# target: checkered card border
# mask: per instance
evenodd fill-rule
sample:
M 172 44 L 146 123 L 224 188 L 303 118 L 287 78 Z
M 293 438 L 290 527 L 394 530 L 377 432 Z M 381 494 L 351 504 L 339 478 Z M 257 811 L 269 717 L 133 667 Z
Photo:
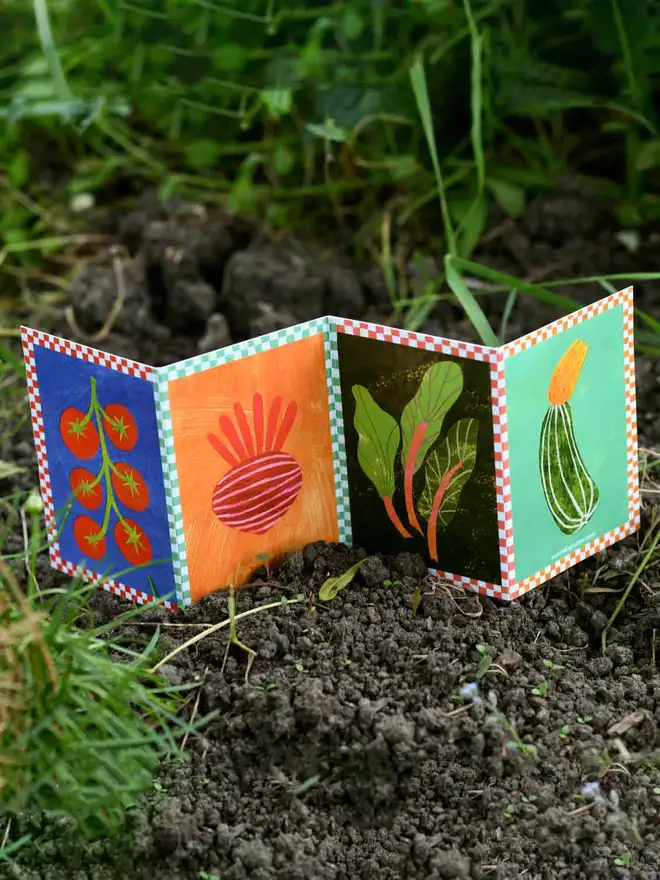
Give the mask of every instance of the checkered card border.
M 520 339 L 503 346 L 504 359 L 508 358 L 568 329 L 576 326 L 619 305 L 623 306 L 624 357 L 627 437 L 627 474 L 629 517 L 627 522 L 607 533 L 572 551 L 535 574 L 511 585 L 509 598 L 515 599 L 586 559 L 637 531 L 640 526 L 640 501 L 635 375 L 633 287 L 628 287 L 564 317 Z M 507 467 L 505 484 L 509 485 L 509 475 Z
M 169 519 L 170 537 L 172 548 L 175 585 L 177 599 L 181 605 L 190 605 L 192 601 L 188 569 L 184 522 L 180 494 L 169 393 L 169 383 L 215 367 L 224 365 L 320 334 L 327 338 L 329 325 L 328 318 L 323 317 L 229 346 L 213 352 L 196 356 L 169 366 L 162 367 L 155 370 L 155 395 L 161 445 L 161 455 Z M 342 484 L 338 481 L 337 485 L 340 489 Z
M 154 371 L 148 366 L 75 343 L 26 327 L 21 327 L 21 339 L 25 365 L 32 426 L 36 453 L 41 494 L 44 506 L 44 515 L 49 545 L 49 556 L 52 567 L 65 574 L 80 577 L 83 581 L 97 586 L 140 605 L 155 601 L 151 595 L 112 579 L 107 578 L 62 558 L 58 536 L 58 527 L 49 471 L 46 442 L 34 348 L 41 347 L 89 362 L 148 381 L 153 381 Z M 171 601 L 162 601 L 163 608 L 172 609 L 177 606 Z
M 348 545 L 352 544 L 352 532 L 349 488 L 341 390 L 337 334 L 336 326 L 329 319 L 325 337 L 326 369 L 333 462 L 334 471 L 339 541 Z
M 449 582 L 464 589 L 498 600 L 506 600 L 510 598 L 507 592 L 500 585 L 489 583 L 489 582 L 431 568 L 428 568 L 429 573 Z
M 340 333 L 403 345 L 417 349 L 435 352 L 450 356 L 492 363 L 497 359 L 498 349 L 493 348 L 479 344 L 459 341 L 372 323 L 343 318 L 331 317 L 330 320 Z
M 513 539 L 513 523 L 511 497 L 506 393 L 503 354 L 498 350 L 496 362 L 491 366 L 491 390 L 496 497 L 501 579 L 503 597 L 507 598 L 510 590 L 515 583 Z
M 269 351 L 285 344 L 295 342 L 326 331 L 328 327 L 328 317 L 323 317 L 272 332 L 255 338 L 230 345 L 212 352 L 204 353 L 167 366 L 157 368 L 156 372 L 159 383 L 185 377 L 257 354 Z

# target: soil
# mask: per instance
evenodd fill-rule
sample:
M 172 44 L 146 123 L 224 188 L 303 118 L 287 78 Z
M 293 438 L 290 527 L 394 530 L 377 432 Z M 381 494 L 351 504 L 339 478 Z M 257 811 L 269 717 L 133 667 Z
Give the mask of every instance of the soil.
M 34 840 L 0 876 L 20 880 L 305 880 L 485 878 L 539 880 L 660 877 L 660 684 L 656 664 L 656 634 L 660 626 L 660 586 L 654 564 L 647 569 L 608 635 L 606 654 L 600 652 L 601 634 L 621 592 L 641 560 L 640 545 L 657 520 L 653 494 L 646 495 L 642 531 L 511 605 L 463 593 L 427 577 L 420 557 L 369 557 L 351 584 L 331 602 L 305 602 L 252 616 L 240 624 L 239 638 L 259 652 L 246 684 L 246 655 L 232 650 L 223 673 L 225 638 L 222 632 L 179 654 L 162 670 L 172 682 L 202 681 L 199 711 L 220 710 L 216 722 L 188 741 L 183 756 L 163 764 L 149 793 L 128 813 L 124 827 L 115 838 L 86 842 L 65 819 L 31 815 L 14 820 L 9 839 L 29 832 Z M 85 341 L 102 330 L 97 346 L 156 365 L 328 312 L 393 320 L 381 276 L 287 239 L 274 240 L 243 221 L 206 213 L 198 206 L 145 200 L 129 215 L 101 218 L 114 247 L 90 262 L 69 289 L 77 334 L 62 313 L 35 313 L 32 324 Z M 532 203 L 518 224 L 497 219 L 476 258 L 514 275 L 556 277 L 658 269 L 659 250 L 650 236 L 633 255 L 620 243 L 587 193 L 572 189 Z M 326 577 L 341 573 L 365 553 L 319 543 L 295 553 L 239 594 L 239 611 L 301 593 L 314 598 Z M 641 356 L 638 361 L 640 445 L 660 450 L 659 364 Z M 152 608 L 124 634 L 142 638 L 150 623 L 213 623 L 227 618 L 226 596 L 219 594 L 169 616 Z M 3 495 L 35 485 L 35 460 L 27 424 L 0 446 L 0 458 L 28 468 L 0 484 Z M 556 309 L 522 297 L 506 334 L 513 338 L 557 316 Z M 428 331 L 471 339 L 460 312 L 444 302 L 430 317 Z M 97 619 L 110 619 L 126 605 L 101 591 L 92 599 Z M 653 313 L 657 285 L 639 284 L 637 304 Z M 190 634 L 186 629 L 164 627 L 162 641 L 165 650 Z M 599 288 L 570 286 L 564 293 L 584 302 L 597 298 Z M 37 572 L 43 586 L 63 582 L 43 558 Z M 6 539 L 6 553 L 22 550 L 20 524 Z M 109 333 L 106 325 L 120 291 L 124 302 Z M 487 300 L 494 315 L 503 302 Z

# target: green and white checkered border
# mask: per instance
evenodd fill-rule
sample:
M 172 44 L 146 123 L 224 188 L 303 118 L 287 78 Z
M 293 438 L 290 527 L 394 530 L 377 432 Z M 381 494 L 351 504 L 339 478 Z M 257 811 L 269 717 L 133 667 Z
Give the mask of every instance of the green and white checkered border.
M 348 545 L 352 544 L 352 528 L 350 506 L 350 499 L 341 391 L 336 319 L 329 317 L 325 340 L 326 364 L 330 425 L 335 483 L 339 541 Z
M 168 382 L 191 375 L 253 355 L 263 353 L 286 344 L 296 342 L 314 335 L 327 332 L 328 319 L 323 317 L 279 330 L 211 352 L 205 353 L 158 369 L 158 376 Z
M 215 367 L 226 364 L 322 333 L 325 339 L 326 351 L 326 371 L 330 388 L 329 367 L 327 362 L 328 340 L 330 333 L 330 321 L 323 317 L 229 346 L 216 351 L 202 354 L 155 370 L 155 395 L 158 418 L 165 491 L 167 503 L 177 601 L 181 605 L 192 604 L 188 571 L 185 537 L 176 461 L 169 395 L 169 383 L 176 379 L 184 378 Z M 331 423 L 337 425 L 335 412 L 339 414 L 339 427 L 333 429 L 333 450 L 336 437 L 340 439 L 343 448 L 343 430 L 341 424 L 341 407 L 330 403 Z M 344 475 L 343 482 L 337 484 L 348 499 L 347 480 Z M 337 363 L 336 378 L 333 385 L 339 392 Z M 339 521 L 346 520 L 345 515 L 339 514 Z M 335 462 L 335 479 L 338 471 Z
M 177 605 L 188 605 L 192 602 L 189 582 L 184 530 L 177 471 L 168 387 L 170 381 L 157 369 L 154 387 L 164 485 L 166 500 Z

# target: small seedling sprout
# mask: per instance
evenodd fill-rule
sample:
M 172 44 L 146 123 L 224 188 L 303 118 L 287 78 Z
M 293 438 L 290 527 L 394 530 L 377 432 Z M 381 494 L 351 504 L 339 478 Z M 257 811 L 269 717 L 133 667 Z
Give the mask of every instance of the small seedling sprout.
M 476 679 L 480 680 L 488 673 L 497 673 L 508 679 L 508 674 L 502 666 L 494 662 L 493 650 L 488 644 L 477 644 L 475 647 L 481 657 L 476 674 Z
M 236 591 L 234 585 L 229 585 L 228 592 L 229 637 L 224 656 L 220 674 L 223 676 L 230 648 L 232 644 L 246 653 L 248 657 L 247 666 L 245 674 L 245 683 L 248 683 L 250 671 L 257 652 L 239 640 L 237 633 L 236 618 Z
M 316 774 L 306 779 L 292 790 L 291 793 L 294 797 L 298 797 L 306 793 L 318 783 L 321 779 L 320 775 Z
M 476 679 L 481 680 L 489 669 L 493 662 L 493 658 L 490 647 L 485 644 L 476 644 L 476 650 L 480 655 L 481 659 L 480 659 L 476 674 Z
M 341 575 L 327 578 L 321 586 L 319 592 L 319 599 L 324 602 L 333 600 L 341 590 L 345 589 L 352 581 L 359 569 L 367 560 L 363 559 L 358 562 L 349 568 Z
M 198 643 L 209 636 L 232 624 L 232 620 L 229 618 L 218 623 L 209 626 L 201 632 L 175 648 L 159 661 L 150 671 L 152 674 L 180 653 Z M 264 612 L 275 608 L 279 608 L 294 604 L 299 604 L 305 601 L 305 597 L 299 594 L 294 598 L 290 598 L 282 597 L 282 599 L 276 602 L 272 602 L 252 608 L 240 613 L 233 615 L 234 626 L 240 620 L 246 618 L 255 614 Z
M 484 725 L 500 729 L 504 733 L 506 740 L 506 747 L 510 750 L 519 751 L 523 756 L 534 759 L 538 756 L 536 746 L 523 741 L 513 724 L 497 706 L 497 695 L 491 690 L 483 701 L 479 692 L 479 681 L 474 681 L 463 686 L 459 693 L 459 698 L 465 701 L 466 705 L 483 703 L 489 709 Z M 465 710 L 462 707 L 453 711 L 450 715 L 455 715 Z

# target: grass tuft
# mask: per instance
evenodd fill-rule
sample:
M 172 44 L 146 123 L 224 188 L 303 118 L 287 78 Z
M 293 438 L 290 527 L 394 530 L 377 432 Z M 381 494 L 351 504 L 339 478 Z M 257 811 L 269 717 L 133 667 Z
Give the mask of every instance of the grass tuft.
M 124 813 L 149 786 L 157 762 L 177 751 L 179 739 L 192 729 L 182 717 L 186 687 L 172 687 L 148 670 L 159 634 L 158 630 L 140 654 L 125 648 L 120 639 L 109 632 L 110 627 L 82 629 L 75 625 L 91 588 L 74 585 L 35 605 L 24 596 L 9 565 L 0 559 L 0 813 L 11 818 L 27 811 L 44 811 L 70 817 L 87 836 L 114 832 L 123 820 Z M 136 614 L 132 610 L 112 621 L 113 628 L 123 625 Z

